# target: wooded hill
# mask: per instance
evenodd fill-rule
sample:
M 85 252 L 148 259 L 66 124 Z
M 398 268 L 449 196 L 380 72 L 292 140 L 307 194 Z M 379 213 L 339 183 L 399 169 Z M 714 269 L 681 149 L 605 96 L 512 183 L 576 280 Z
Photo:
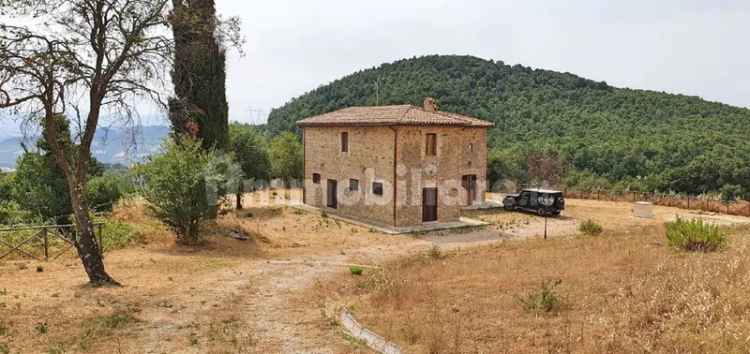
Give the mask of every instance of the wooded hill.
M 272 134 L 295 129 L 295 122 L 306 117 L 354 105 L 420 104 L 425 96 L 438 98 L 441 110 L 463 113 L 495 122 L 496 126 L 489 133 L 491 177 L 495 180 L 510 179 L 520 183 L 536 183 L 540 177 L 536 171 L 542 166 L 553 183 L 588 189 L 600 188 L 698 193 L 720 189 L 750 192 L 750 110 L 707 101 L 700 98 L 649 91 L 617 88 L 571 74 L 531 68 L 467 56 L 427 56 L 408 59 L 357 72 L 312 91 L 271 112 L 267 126 Z

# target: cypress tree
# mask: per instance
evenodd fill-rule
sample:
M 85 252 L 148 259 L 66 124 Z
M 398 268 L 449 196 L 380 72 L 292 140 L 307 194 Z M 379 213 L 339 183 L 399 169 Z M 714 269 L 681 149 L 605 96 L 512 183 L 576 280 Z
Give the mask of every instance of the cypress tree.
M 214 0 L 173 0 L 174 10 L 170 17 L 175 41 L 175 59 L 172 74 L 176 97 L 169 100 L 169 115 L 175 136 L 186 134 L 202 140 L 203 148 L 208 149 L 214 148 L 226 149 L 229 143 L 228 128 L 228 106 L 226 96 L 226 60 L 225 51 L 221 46 L 217 37 L 217 21 L 215 5 Z

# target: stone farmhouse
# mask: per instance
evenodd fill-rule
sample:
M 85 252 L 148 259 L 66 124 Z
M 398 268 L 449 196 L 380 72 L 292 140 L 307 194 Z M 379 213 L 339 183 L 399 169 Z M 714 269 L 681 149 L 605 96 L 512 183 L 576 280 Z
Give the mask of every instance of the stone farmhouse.
M 365 107 L 351 107 L 301 120 L 297 124 L 303 131 L 304 155 L 304 203 L 332 214 L 376 225 L 398 228 L 457 221 L 460 217 L 462 207 L 483 203 L 486 189 L 487 159 L 486 130 L 494 124 L 478 119 L 458 114 L 439 111 L 434 99 L 426 98 L 423 107 L 408 105 Z

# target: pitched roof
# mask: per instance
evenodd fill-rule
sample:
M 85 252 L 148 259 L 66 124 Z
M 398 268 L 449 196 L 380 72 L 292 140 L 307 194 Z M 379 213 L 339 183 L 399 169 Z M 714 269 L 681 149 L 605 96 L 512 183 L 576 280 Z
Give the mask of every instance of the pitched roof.
M 320 126 L 379 126 L 402 125 L 430 125 L 490 128 L 493 123 L 475 118 L 454 113 L 439 111 L 433 112 L 427 111 L 422 108 L 411 105 L 397 105 L 395 106 L 380 106 L 350 107 L 308 118 L 298 121 L 297 125 L 301 127 Z

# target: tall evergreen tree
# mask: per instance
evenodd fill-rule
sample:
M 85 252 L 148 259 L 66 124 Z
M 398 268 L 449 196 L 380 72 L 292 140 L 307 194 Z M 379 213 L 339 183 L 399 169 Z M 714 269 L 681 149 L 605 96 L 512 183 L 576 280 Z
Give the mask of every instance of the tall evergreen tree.
M 170 17 L 175 41 L 175 57 L 172 75 L 176 96 L 169 101 L 170 117 L 175 135 L 186 134 L 202 140 L 203 147 L 207 149 L 213 148 L 226 149 L 229 143 L 228 126 L 228 105 L 226 97 L 225 51 L 221 46 L 217 33 L 219 29 L 214 0 L 173 0 L 174 10 Z
M 56 158 L 51 149 L 51 135 L 48 128 L 44 126 L 41 136 L 36 144 L 36 151 L 27 151 L 18 158 L 15 183 L 13 185 L 13 199 L 24 209 L 41 218 L 45 223 L 70 224 L 73 211 L 70 200 L 69 191 L 64 172 L 56 162 Z M 59 146 L 72 146 L 71 135 L 68 120 L 63 116 L 56 116 L 54 122 L 58 133 L 57 138 Z M 89 155 L 89 177 L 100 176 L 104 169 L 100 163 Z M 75 156 L 68 156 L 69 160 L 73 161 Z

